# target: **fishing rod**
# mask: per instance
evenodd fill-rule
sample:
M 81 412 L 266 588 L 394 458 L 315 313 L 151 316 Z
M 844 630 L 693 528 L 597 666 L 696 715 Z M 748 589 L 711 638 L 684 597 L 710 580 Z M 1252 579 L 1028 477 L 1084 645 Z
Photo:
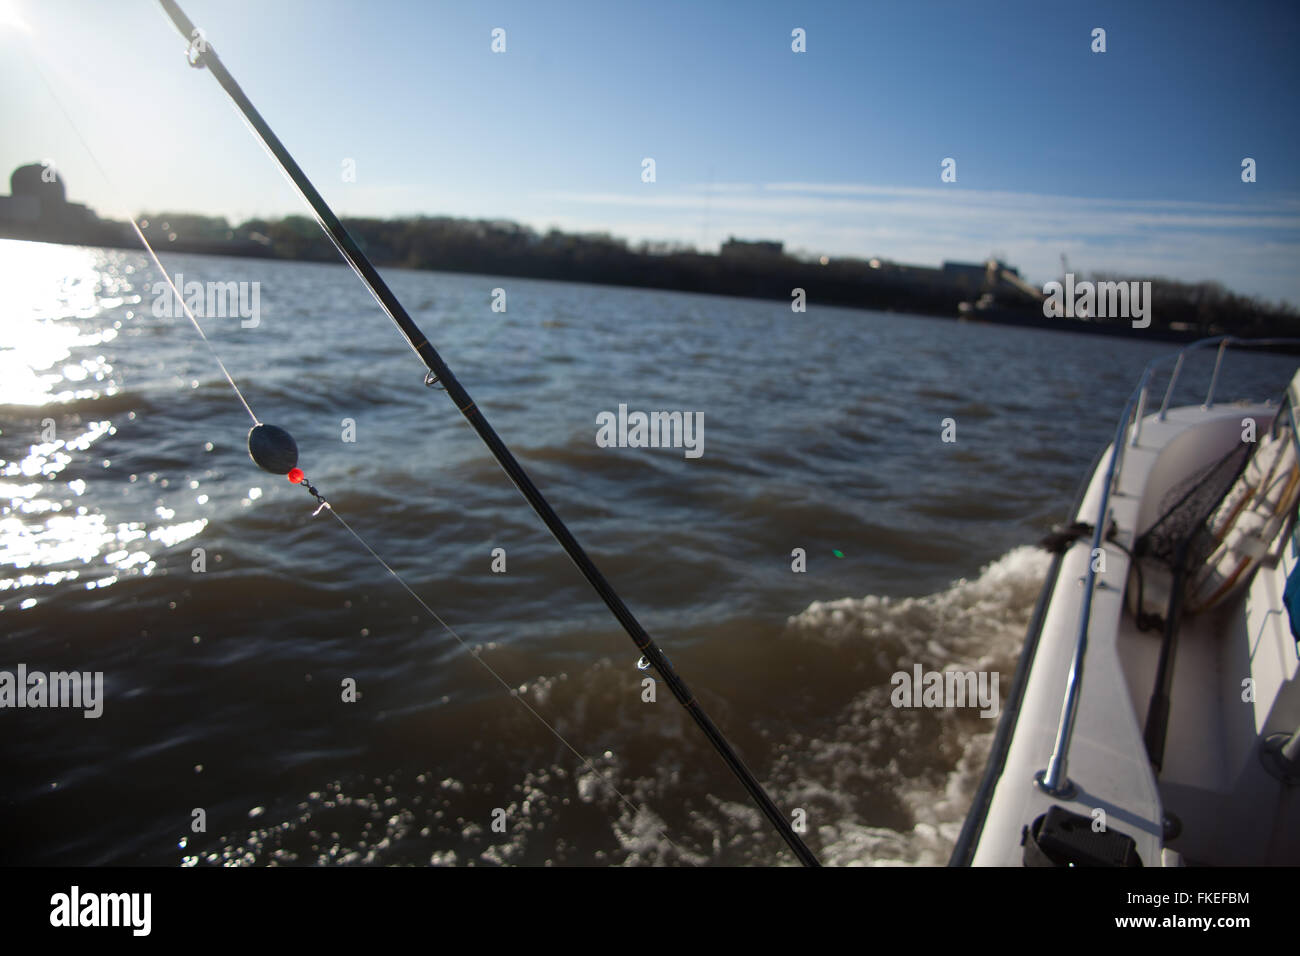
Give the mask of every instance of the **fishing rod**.
M 439 354 L 399 302 L 362 250 L 239 86 L 202 32 L 197 29 L 175 0 L 159 0 L 165 12 L 188 43 L 187 58 L 193 68 L 208 68 L 313 212 L 320 226 L 395 324 L 428 370 L 424 383 L 444 390 L 511 480 L 625 630 L 642 655 L 642 662 L 657 672 L 798 859 L 804 866 L 819 866 L 819 862 L 696 699 L 657 644 L 650 637 L 539 490 Z

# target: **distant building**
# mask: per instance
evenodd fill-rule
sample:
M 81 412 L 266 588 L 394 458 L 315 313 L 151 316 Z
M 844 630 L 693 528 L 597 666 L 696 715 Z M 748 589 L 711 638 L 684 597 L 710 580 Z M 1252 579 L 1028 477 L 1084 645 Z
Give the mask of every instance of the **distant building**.
M 891 263 L 881 265 L 882 274 L 899 281 L 920 285 L 931 285 L 942 284 L 946 278 L 941 270 L 930 267 Z
M 122 239 L 123 231 L 119 224 L 103 221 L 84 204 L 67 202 L 65 185 L 51 166 L 40 164 L 28 164 L 15 169 L 10 179 L 10 196 L 0 196 L 0 237 L 92 244 L 111 244 Z
M 942 273 L 945 280 L 952 281 L 975 287 L 982 286 L 988 278 L 989 268 L 988 263 L 965 263 L 949 261 L 944 261 L 942 265 Z
M 974 286 L 998 280 L 1002 271 L 1018 277 L 1018 269 L 1010 266 L 1001 260 L 991 258 L 981 263 L 967 263 L 944 261 L 942 265 L 942 274 L 946 280 Z
M 742 256 L 746 257 L 761 256 L 783 256 L 783 242 L 762 240 L 754 241 L 739 240 L 731 237 L 720 247 L 720 254 L 724 256 Z

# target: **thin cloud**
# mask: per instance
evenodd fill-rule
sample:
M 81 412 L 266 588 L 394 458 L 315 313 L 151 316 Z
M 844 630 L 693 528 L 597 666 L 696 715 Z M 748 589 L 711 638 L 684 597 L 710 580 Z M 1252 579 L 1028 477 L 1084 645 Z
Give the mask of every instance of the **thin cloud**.
M 788 247 L 818 254 L 886 257 L 897 261 L 935 264 L 944 259 L 981 259 L 996 250 L 1036 282 L 1057 276 L 1062 252 L 1078 270 L 1157 274 L 1188 280 L 1216 279 L 1241 291 L 1300 302 L 1300 286 L 1293 265 L 1300 252 L 1300 201 L 1288 199 L 1258 203 L 1094 198 L 969 189 L 834 183 L 773 182 L 642 186 L 634 191 L 553 191 L 531 197 L 552 211 L 550 218 L 631 237 L 690 242 L 710 248 L 729 235 L 783 240 Z

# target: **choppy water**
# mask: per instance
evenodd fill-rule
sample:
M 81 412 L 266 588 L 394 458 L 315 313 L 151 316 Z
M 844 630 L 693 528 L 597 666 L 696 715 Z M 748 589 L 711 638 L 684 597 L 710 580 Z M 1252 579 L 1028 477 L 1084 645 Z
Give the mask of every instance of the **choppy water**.
M 186 318 L 155 317 L 147 260 L 131 253 L 0 241 L 0 669 L 104 671 L 106 701 L 98 721 L 62 710 L 0 710 L 0 861 L 9 863 L 770 864 L 791 859 L 669 693 L 644 703 L 635 650 L 443 395 L 424 388 L 422 367 L 345 267 L 165 255 L 166 267 L 190 280 L 260 282 L 260 325 L 213 317 L 206 331 L 260 417 L 296 435 L 304 468 L 339 511 L 504 678 L 643 810 L 635 813 L 490 678 L 327 514 L 314 519 L 309 495 L 252 465 L 243 444 L 250 422 Z M 807 810 L 808 842 L 826 863 L 943 863 L 955 839 L 995 725 L 970 711 L 901 710 L 889 706 L 890 674 L 914 667 L 1000 669 L 1004 694 L 1047 560 L 1032 544 L 1063 512 L 1146 360 L 1171 347 L 815 306 L 800 316 L 781 303 L 391 269 L 390 284 L 781 806 Z M 597 448 L 596 415 L 618 408 L 704 412 L 704 456 L 668 449 Z M 1222 392 L 1264 396 L 1287 379 L 1287 361 L 1229 361 Z M 1208 382 L 1208 356 L 1188 364 L 1186 401 Z M 807 574 L 791 573 L 792 549 L 807 549 Z M 341 702 L 342 679 L 355 678 L 362 699 Z M 957 442 L 940 442 L 940 421 L 956 420 Z M 491 572 L 493 548 L 506 549 L 507 573 Z M 507 290 L 507 313 L 489 309 L 495 287 Z M 193 809 L 206 811 L 207 832 L 191 832 Z M 491 830 L 495 809 L 506 810 L 507 833 Z M 193 549 L 202 547 L 208 570 L 192 571 Z

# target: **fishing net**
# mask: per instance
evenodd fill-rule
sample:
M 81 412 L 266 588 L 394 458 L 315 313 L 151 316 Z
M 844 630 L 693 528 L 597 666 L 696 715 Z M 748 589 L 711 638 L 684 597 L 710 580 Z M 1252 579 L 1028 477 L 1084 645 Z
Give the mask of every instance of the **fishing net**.
M 1172 570 L 1182 569 L 1194 573 L 1211 559 L 1217 559 L 1225 545 L 1240 546 L 1240 535 L 1254 519 L 1240 518 L 1242 510 L 1252 503 L 1268 505 L 1275 522 L 1286 523 L 1294 507 L 1296 476 L 1287 477 L 1287 471 L 1296 472 L 1293 410 L 1288 400 L 1273 419 L 1263 426 L 1259 440 L 1237 442 L 1227 453 L 1171 488 L 1162 499 L 1159 518 L 1138 538 L 1134 551 L 1136 557 L 1157 562 Z M 1280 528 L 1276 525 L 1266 528 L 1270 538 Z M 1240 532 L 1233 530 L 1235 524 L 1241 526 Z
M 1135 554 L 1138 558 L 1156 560 L 1173 571 L 1185 554 L 1188 567 L 1196 567 L 1206 559 L 1213 548 L 1213 536 L 1207 533 L 1207 523 L 1244 468 L 1255 445 L 1241 441 L 1223 457 L 1188 476 L 1168 491 L 1161 501 L 1160 516 L 1140 537 L 1136 543 Z

